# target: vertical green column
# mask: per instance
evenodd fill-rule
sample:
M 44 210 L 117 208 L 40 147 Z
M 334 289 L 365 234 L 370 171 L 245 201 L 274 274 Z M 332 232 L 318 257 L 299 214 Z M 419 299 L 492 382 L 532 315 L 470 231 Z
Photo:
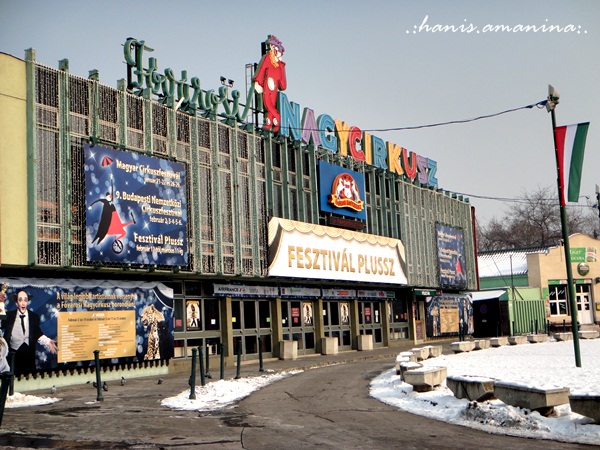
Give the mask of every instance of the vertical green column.
M 37 173 L 35 164 L 37 151 L 36 116 L 36 80 L 35 49 L 27 49 L 26 54 L 26 111 L 27 133 L 27 176 L 28 202 L 27 206 L 28 242 L 28 263 L 33 266 L 37 261 L 37 215 L 36 211 L 37 199 Z
M 249 180 L 250 198 L 261 202 L 265 199 L 257 199 L 257 193 L 258 192 L 257 185 L 258 181 L 256 171 L 256 146 L 261 144 L 260 142 L 254 133 L 250 136 L 249 149 Z M 252 239 L 253 271 L 253 276 L 262 276 L 261 269 L 261 256 L 259 244 L 260 243 L 259 239 Z M 259 212 L 265 213 L 257 208 L 251 208 L 250 214 L 251 232 L 251 236 L 259 236 L 258 216 Z
M 264 140 L 265 163 L 266 181 L 267 205 L 267 217 L 272 217 L 274 209 L 273 206 L 273 175 L 272 152 L 273 142 L 271 134 L 267 132 L 267 135 Z
M 231 133 L 232 137 L 230 141 L 231 163 L 231 178 L 232 200 L 232 219 L 234 246 L 234 274 L 239 275 L 243 274 L 242 261 L 241 234 L 240 225 L 240 206 L 242 199 L 240 186 L 239 163 L 239 151 L 238 144 L 239 132 L 238 128 L 234 126 Z M 249 206 L 246 211 L 249 213 Z
M 193 227 L 192 235 L 194 240 L 193 252 L 194 252 L 194 268 L 195 272 L 201 272 L 202 262 L 202 231 L 201 216 L 200 212 L 202 207 L 201 202 L 202 199 L 199 193 L 199 183 L 198 140 L 198 131 L 199 125 L 197 117 L 192 117 L 190 125 L 190 163 L 191 173 L 189 174 L 190 194 L 191 198 L 189 200 L 192 209 L 188 211 L 192 219 L 191 226 L 188 223 L 188 228 Z M 188 248 L 188 253 L 192 250 Z
M 60 166 L 59 181 L 59 192 L 61 235 L 61 265 L 66 266 L 71 265 L 71 216 L 70 199 L 72 198 L 71 191 L 71 178 L 72 174 L 71 167 L 70 102 L 69 63 L 67 59 L 62 59 L 59 63 L 59 141 Z
M 285 141 L 279 145 L 280 153 L 282 188 L 283 213 L 283 217 L 287 219 L 291 218 L 290 207 L 290 191 L 289 187 L 288 166 L 288 151 L 287 146 Z
M 88 118 L 89 122 L 90 136 L 92 139 L 96 139 L 100 137 L 99 128 L 100 130 L 100 109 L 99 105 L 100 103 L 99 74 L 97 70 L 90 70 L 88 78 L 90 81 L 90 93 L 89 116 Z
M 126 81 L 123 79 L 119 79 L 117 85 L 119 92 L 120 90 L 120 95 L 118 97 L 118 127 L 117 138 L 119 143 L 121 147 L 126 148 L 128 144 L 127 121 L 127 104 Z
M 317 160 L 316 156 L 314 152 L 309 152 L 309 163 L 311 167 L 310 174 L 310 188 L 312 193 L 313 199 L 312 203 L 310 206 L 312 210 L 312 220 L 314 223 L 318 223 L 319 213 L 319 193 L 317 175 Z
M 145 152 L 149 155 L 153 153 L 153 140 L 152 136 L 153 132 L 153 123 L 152 116 L 153 118 L 152 107 L 153 103 L 151 100 L 151 93 L 147 88 L 143 92 L 143 136 L 144 148 Z
M 219 139 L 219 124 L 216 120 L 210 122 L 210 127 L 212 131 L 211 146 L 211 162 L 212 184 L 212 200 L 213 222 L 215 249 L 214 247 L 215 257 L 215 271 L 217 275 L 222 275 L 224 271 L 223 269 L 222 232 L 222 226 L 219 221 L 222 215 L 222 205 L 220 191 L 219 149 L 220 144 Z

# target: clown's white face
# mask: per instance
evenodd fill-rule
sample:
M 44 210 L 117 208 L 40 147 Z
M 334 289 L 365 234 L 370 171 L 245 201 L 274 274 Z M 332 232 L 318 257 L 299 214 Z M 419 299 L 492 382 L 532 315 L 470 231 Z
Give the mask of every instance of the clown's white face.
M 282 55 L 283 55 L 281 51 L 280 51 L 278 47 L 274 46 L 272 47 L 273 51 L 273 54 L 274 56 L 277 61 L 281 61 L 282 59 Z
M 29 301 L 28 295 L 24 291 L 20 291 L 17 296 L 17 306 L 19 313 L 24 314 L 27 309 Z

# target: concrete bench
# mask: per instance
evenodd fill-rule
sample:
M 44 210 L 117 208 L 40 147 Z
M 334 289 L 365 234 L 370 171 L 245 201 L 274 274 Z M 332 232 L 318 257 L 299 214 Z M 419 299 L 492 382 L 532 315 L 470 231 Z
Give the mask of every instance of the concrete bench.
M 510 405 L 537 411 L 542 415 L 547 416 L 551 414 L 556 406 L 568 403 L 570 390 L 569 388 L 536 388 L 498 381 L 494 385 L 494 396 L 509 405 Z
M 429 358 L 429 349 L 425 347 L 420 347 L 422 348 L 413 348 L 411 351 L 416 355 L 417 361 L 421 361 Z
M 573 334 L 570 332 L 561 332 L 557 333 L 554 333 L 554 337 L 556 341 L 568 341 L 573 339 Z
M 458 341 L 460 342 L 455 342 L 451 343 L 449 347 L 454 353 L 469 352 L 473 350 L 475 345 L 473 341 Z
M 499 347 L 503 346 L 508 345 L 508 338 L 506 337 L 497 337 L 495 338 L 490 338 L 490 345 L 493 347 Z
M 403 373 L 403 378 L 406 383 L 412 385 L 415 392 L 428 392 L 441 385 L 445 381 L 447 374 L 447 367 L 428 367 L 426 368 L 416 368 L 412 370 L 408 370 Z
M 431 358 L 438 357 L 442 355 L 443 347 L 440 345 L 429 345 L 424 348 L 428 348 L 429 352 L 429 358 Z
M 528 342 L 533 343 L 538 343 L 547 342 L 548 340 L 548 335 L 544 334 L 528 334 L 527 337 Z
M 399 374 L 402 380 L 406 379 L 405 378 L 404 375 L 407 371 L 419 369 L 423 367 L 422 364 L 416 362 L 406 361 L 405 362 L 401 362 L 398 366 L 398 370 L 396 372 L 398 376 Z
M 509 336 L 508 339 L 508 343 L 511 345 L 518 345 L 527 343 L 527 336 L 517 335 L 519 336 Z
M 600 424 L 600 395 L 570 395 L 569 400 L 571 411 L 582 415 L 590 418 L 594 420 L 596 424 Z
M 411 351 L 404 351 L 406 352 L 402 352 L 396 357 L 399 358 L 408 358 L 408 360 L 413 362 L 417 362 L 417 355 L 416 355 Z
M 491 345 L 489 339 L 482 339 L 473 341 L 474 343 L 474 350 L 480 350 L 489 349 Z
M 582 339 L 594 339 L 598 338 L 600 334 L 598 331 L 592 330 L 585 330 L 583 331 L 579 331 L 579 338 Z
M 482 402 L 494 398 L 494 386 L 495 380 L 490 378 L 469 376 L 448 376 L 446 379 L 446 385 L 453 393 L 456 398 L 460 399 L 465 398 L 471 401 L 475 401 Z

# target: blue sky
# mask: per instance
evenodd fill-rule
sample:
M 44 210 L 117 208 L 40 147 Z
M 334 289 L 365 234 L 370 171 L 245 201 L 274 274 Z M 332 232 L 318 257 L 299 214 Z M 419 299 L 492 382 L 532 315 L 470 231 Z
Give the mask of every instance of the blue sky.
M 26 48 L 35 48 L 37 61 L 55 68 L 66 57 L 71 73 L 86 78 L 90 69 L 98 69 L 102 83 L 115 87 L 118 79 L 127 77 L 122 45 L 129 36 L 148 42 L 161 69 L 187 70 L 189 77 L 199 77 L 205 89 L 218 88 L 220 75 L 235 80 L 235 87 L 244 90 L 245 65 L 260 60 L 260 44 L 270 33 L 278 37 L 284 45 L 288 86 L 286 92 L 291 101 L 367 130 L 418 126 L 478 117 L 532 104 L 546 98 L 548 83 L 558 88 L 561 98 L 556 113 L 558 125 L 590 121 L 581 192 L 595 202 L 595 185 L 600 183 L 596 170 L 600 165 L 600 93 L 595 85 L 600 71 L 600 2 L 594 0 L 550 1 L 523 0 L 491 1 L 415 1 L 407 0 L 270 2 L 231 0 L 227 2 L 180 0 L 129 3 L 111 0 L 101 2 L 75 1 L 0 0 L 0 51 L 22 58 Z M 478 197 L 515 198 L 528 191 L 557 186 L 550 114 L 536 107 L 463 124 L 398 131 L 371 131 L 375 135 L 437 161 L 439 188 L 468 195 L 482 224 L 502 215 L 507 205 L 501 200 L 488 200 Z M 520 26 L 558 25 L 563 31 L 511 32 L 489 31 L 489 25 Z M 434 32 L 434 25 L 462 27 L 462 32 Z M 563 30 L 570 24 L 573 31 Z

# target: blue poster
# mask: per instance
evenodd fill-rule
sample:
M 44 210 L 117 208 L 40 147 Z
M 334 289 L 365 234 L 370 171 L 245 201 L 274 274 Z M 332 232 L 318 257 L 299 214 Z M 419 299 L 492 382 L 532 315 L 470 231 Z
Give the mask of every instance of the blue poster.
M 145 360 L 170 359 L 174 356 L 173 323 L 173 290 L 160 283 L 150 282 L 50 279 L 7 278 L 0 280 L 7 285 L 6 296 L 7 319 L 2 321 L 2 330 L 9 346 L 16 351 L 19 347 L 19 317 L 24 313 L 27 318 L 27 329 L 30 342 L 26 352 L 16 362 L 15 372 L 25 374 L 40 371 L 91 365 L 97 350 L 103 363 L 140 362 Z
M 184 266 L 188 264 L 187 241 L 186 177 L 184 164 L 131 152 L 90 145 L 84 147 L 85 157 L 86 223 L 87 262 L 124 263 L 146 265 Z
M 463 231 L 460 229 L 447 226 L 438 223 L 436 226 L 437 250 L 438 258 L 439 282 L 440 286 L 446 287 L 467 288 L 467 282 L 464 236 Z
M 346 169 L 340 166 L 327 163 L 323 161 L 319 161 L 319 189 L 320 211 L 327 212 L 362 220 L 366 220 L 365 188 L 364 183 L 364 174 Z

